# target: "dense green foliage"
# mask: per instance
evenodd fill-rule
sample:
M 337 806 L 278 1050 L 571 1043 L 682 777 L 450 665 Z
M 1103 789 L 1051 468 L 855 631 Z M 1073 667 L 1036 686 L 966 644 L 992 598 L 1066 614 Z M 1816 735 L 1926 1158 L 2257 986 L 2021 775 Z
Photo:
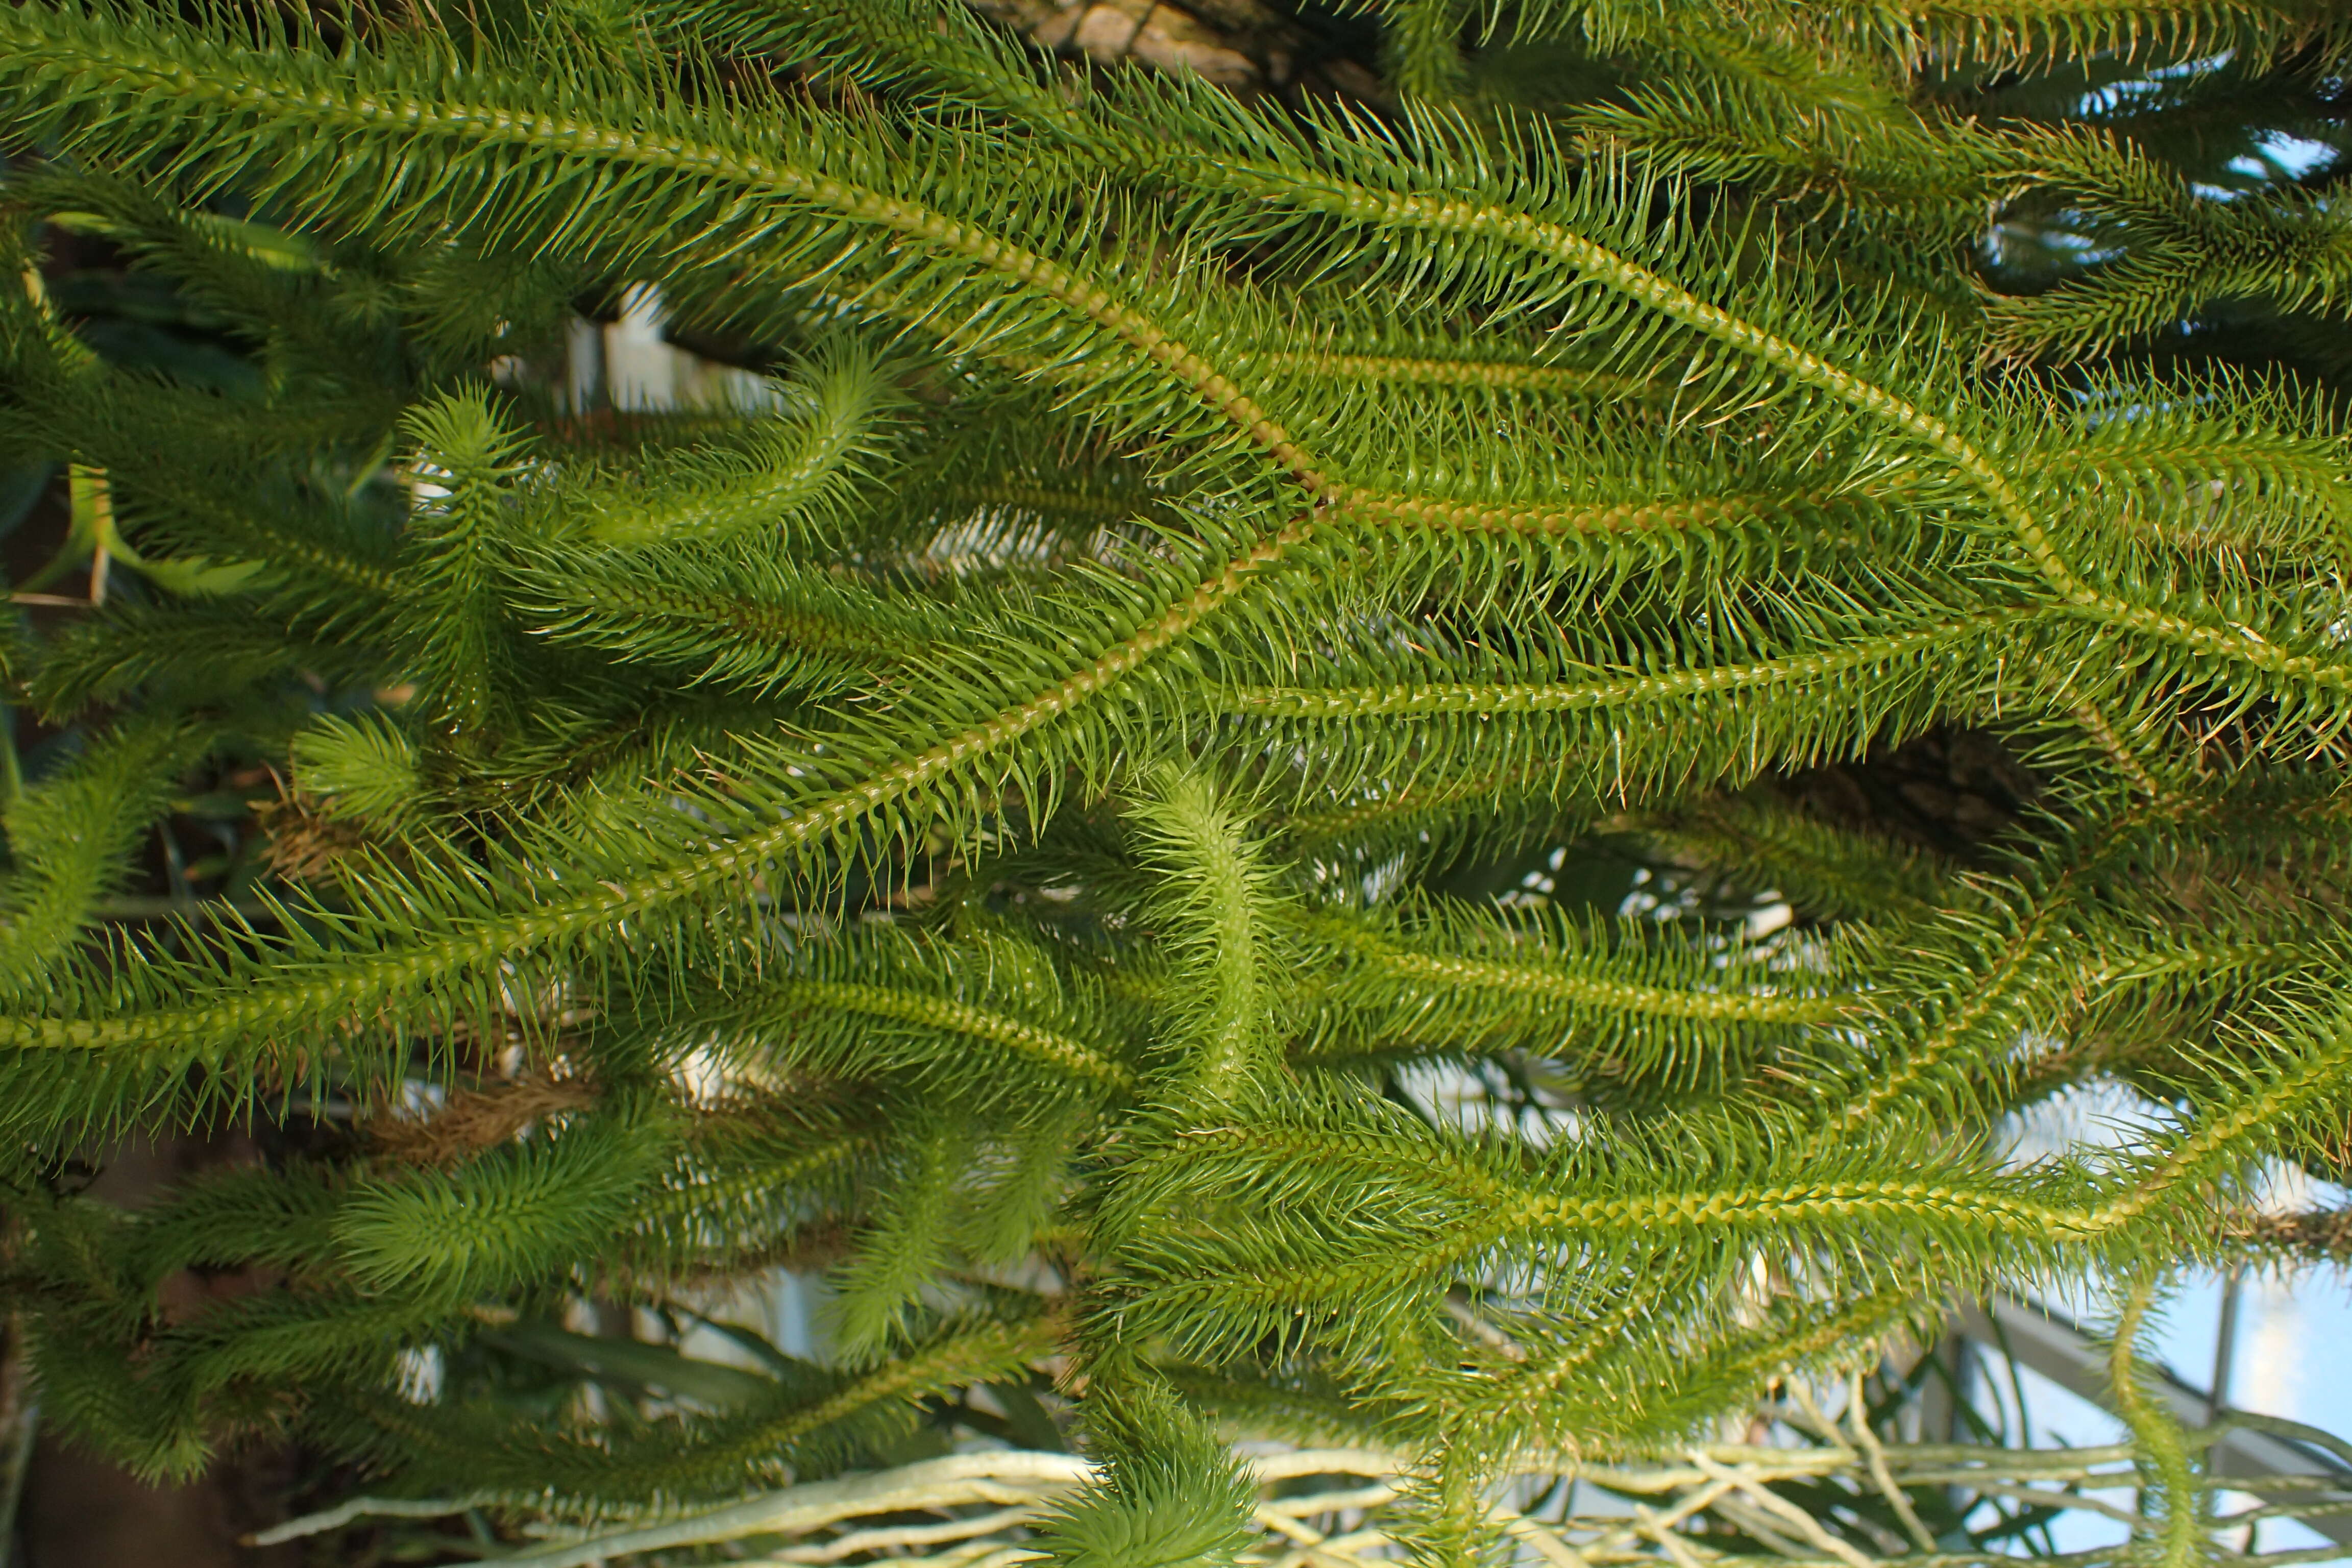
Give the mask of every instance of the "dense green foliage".
M 2340 38 L 2283 5 L 1714 4 L 1395 8 L 1396 107 L 1254 101 L 1139 70 L 1078 75 L 927 0 L 701 0 L 329 16 L 34 2 L 0 11 L 0 99 L 12 121 L 0 437 L 7 462 L 69 467 L 75 563 L 111 590 L 10 643 L 16 701 L 65 733 L 9 801 L 0 1068 L 16 1292 L 54 1416 L 152 1472 L 185 1473 L 237 1435 L 292 1430 L 406 1487 L 599 1513 L 914 1458 L 957 1423 L 1033 1444 L 1050 1375 L 1109 1465 L 1042 1538 L 1066 1564 L 1230 1562 L 1248 1500 L 1226 1435 L 1349 1436 L 1423 1455 L 1414 1549 L 1450 1563 L 1500 1549 L 1481 1487 L 1532 1450 L 1638 1454 L 2000 1283 L 2159 1272 L 2285 1243 L 2239 1220 L 2267 1160 L 2338 1168 L 2352 1102 L 2343 776 L 2352 491 L 2329 381 L 2352 256 L 2344 209 L 2280 179 L 2216 195 L 2095 87 L 2326 104 Z M 2041 782 L 2032 811 L 1964 860 L 1810 816 L 1763 782 L 1941 729 L 1993 731 Z M 583 1343 L 551 1326 L 574 1297 L 659 1305 L 782 1262 L 833 1270 L 835 1355 L 746 1372 Z M 1449 894 L 1450 873 L 1601 831 L 1795 908 L 1789 926 Z M 649 282 L 677 326 L 769 373 L 735 405 L 638 415 L 582 407 L 562 363 L 567 321 Z M 301 1152 L 199 1180 L 135 1216 L 74 1195 L 71 1159 L 133 1124 L 227 1117 L 317 1127 Z M 106 242 L 228 349 L 156 369 L 83 331 L 36 268 L 43 226 Z M 2020 1164 L 1997 1136 L 2006 1113 L 2099 1073 L 2124 1075 L 2179 1114 L 2131 1146 Z M 118 900 L 153 827 L 269 767 L 288 793 L 160 913 Z M 2212 311 L 2301 343 L 2299 366 L 2200 355 Z M 185 1268 L 247 1271 L 251 1289 L 191 1318 L 157 1305 Z M 1483 1115 L 1432 1113 L 1435 1068 L 1486 1087 Z M 667 1400 L 561 1404 L 582 1376 Z

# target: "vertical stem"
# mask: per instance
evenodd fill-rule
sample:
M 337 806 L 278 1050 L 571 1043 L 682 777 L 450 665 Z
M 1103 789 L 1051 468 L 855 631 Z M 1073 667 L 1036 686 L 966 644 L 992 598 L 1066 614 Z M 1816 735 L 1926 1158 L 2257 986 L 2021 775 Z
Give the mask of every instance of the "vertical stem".
M 2242 1283 L 2242 1271 L 2233 1268 L 2226 1277 L 2221 1300 L 2209 1401 L 2208 1421 L 2219 1419 L 2229 1408 Z
M 2154 1298 L 2153 1282 L 2134 1286 L 2117 1324 L 2108 1362 L 2116 1409 L 2130 1428 L 2139 1450 L 2143 1479 L 2156 1483 L 2143 1491 L 2143 1500 L 2152 1489 L 2160 1506 L 2158 1537 L 2163 1568 L 2191 1568 L 2204 1559 L 2206 1546 L 2196 1473 L 2179 1428 L 2143 1384 L 2135 1358 L 2135 1343 Z
M 1943 1389 L 1944 1406 L 1936 1413 L 1944 1418 L 1930 1426 L 1923 1426 L 1922 1442 L 1958 1443 L 1968 1439 L 1970 1394 L 1979 1367 L 1979 1357 L 1974 1342 L 1961 1335 L 1948 1335 L 1938 1353 L 1938 1365 L 1936 1375 Z

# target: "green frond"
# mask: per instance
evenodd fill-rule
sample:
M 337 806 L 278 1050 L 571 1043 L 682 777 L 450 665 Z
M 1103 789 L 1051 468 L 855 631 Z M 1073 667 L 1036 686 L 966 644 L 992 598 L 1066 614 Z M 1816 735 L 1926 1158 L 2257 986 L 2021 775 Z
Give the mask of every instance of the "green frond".
M 924 0 L 897 0 L 847 6 L 802 0 L 776 4 L 728 2 L 720 4 L 678 4 L 655 8 L 648 16 L 656 26 L 674 27 L 723 51 L 766 58 L 786 67 L 821 66 L 867 90 L 901 90 L 950 105 L 1007 114 L 1017 122 L 1046 132 L 1067 127 L 1076 117 L 1045 70 L 1007 35 L 988 26 L 970 10 Z
M 1874 4 L 1839 8 L 1850 26 L 1882 29 L 1918 51 L 1948 49 L 1996 65 L 2022 66 L 2111 51 L 2127 58 L 2189 58 L 2228 48 L 2261 58 L 2306 41 L 2327 19 L 2326 9 L 2288 0 L 2212 0 L 2194 5 L 2081 4 L 2072 0 L 1937 0 L 1925 7 L 1888 7 Z
M 134 1366 L 103 1339 L 44 1338 L 44 1392 L 62 1420 L 106 1445 L 135 1473 L 153 1482 L 184 1482 L 203 1472 L 225 1439 L 282 1433 L 289 1411 L 281 1388 L 365 1365 L 388 1373 L 395 1351 L 423 1327 L 413 1305 L 376 1303 L 352 1294 L 297 1301 L 280 1295 L 236 1304 L 202 1326 L 159 1334 L 148 1364 Z M 70 1317 L 56 1326 L 70 1333 Z
M 1017 1130 L 1005 1142 L 997 1161 L 982 1170 L 991 1185 L 976 1197 L 960 1245 L 982 1265 L 1003 1265 L 1031 1257 L 1041 1245 L 1041 1237 L 1055 1221 L 1073 1185 L 1068 1169 L 1073 1146 L 1088 1120 L 1085 1110 L 1072 1110 Z
M 322 801 L 331 812 L 394 825 L 415 807 L 423 786 L 415 747 L 410 738 L 380 713 L 350 720 L 324 714 L 295 736 L 290 752 L 296 788 Z
M 1618 921 L 1612 928 L 1534 911 L 1508 918 L 1472 909 L 1399 902 L 1370 919 L 1319 913 L 1304 934 L 1341 962 L 1315 994 L 1296 1049 L 1302 1062 L 1332 1066 L 1360 1058 L 1521 1050 L 1559 1063 L 1570 1089 L 1599 1104 L 1638 1085 L 1640 1095 L 1721 1093 L 1805 1035 L 1858 1016 L 1861 998 L 1834 991 L 1843 955 L 1826 955 L 1818 973 L 1773 970 L 1643 921 Z
M 1131 805 L 1129 818 L 1139 841 L 1140 859 L 1161 872 L 1161 892 L 1153 903 L 1162 940 L 1175 963 L 1196 975 L 1160 1045 L 1170 1059 L 1160 1074 L 1174 1102 L 1211 1104 L 1240 1095 L 1263 1074 L 1270 1047 L 1263 1032 L 1281 979 L 1272 959 L 1273 919 L 1280 896 L 1275 876 L 1248 834 L 1248 820 L 1205 774 L 1171 770 L 1153 781 L 1153 793 Z
M 486 1405 L 411 1403 L 386 1388 L 353 1390 L 328 1429 L 349 1449 L 377 1463 L 396 1466 L 425 1483 L 528 1499 L 556 1486 L 580 1513 L 593 1515 L 659 1502 L 739 1495 L 743 1489 L 792 1475 L 822 1476 L 865 1462 L 913 1425 L 916 1404 L 926 1395 L 1022 1373 L 1049 1344 L 1034 1322 L 957 1321 L 940 1325 L 888 1363 L 863 1373 L 803 1366 L 778 1379 L 766 1397 L 724 1415 L 673 1418 L 625 1434 L 555 1429 Z
M 1914 1301 L 1961 1286 L 1991 1256 L 2013 1277 L 2056 1266 L 2063 1250 L 2116 1232 L 2137 1189 L 2105 1200 L 2075 1171 L 2000 1172 L 1981 1152 L 1906 1147 L 1904 1179 L 1885 1181 L 1882 1151 L 1856 1142 L 1830 1148 L 1771 1117 L 1688 1114 L 1613 1134 L 1597 1130 L 1545 1156 L 1429 1128 L 1395 1108 L 1331 1094 L 1266 1110 L 1247 1127 L 1203 1129 L 1129 1173 L 1117 1205 L 1124 1248 L 1118 1321 L 1125 1334 L 1170 1333 L 1180 1355 L 1224 1358 L 1261 1338 L 1360 1351 L 1441 1321 L 1441 1281 L 1517 1257 L 1582 1260 L 1567 1273 L 1544 1270 L 1538 1298 L 1556 1311 L 1618 1279 L 1640 1278 L 1646 1259 L 1666 1257 L 1720 1283 L 1677 1304 L 1709 1320 L 1731 1308 L 1730 1278 L 1755 1246 L 1813 1258 L 1805 1270 L 1822 1291 L 1892 1286 L 1897 1255 Z M 1814 1249 L 1832 1231 L 1865 1216 L 1890 1253 L 1832 1262 Z M 1221 1305 L 1213 1321 L 1197 1308 L 1213 1296 Z
M 413 411 L 404 425 L 416 450 L 411 467 L 424 500 L 410 522 L 404 581 L 411 590 L 399 629 L 434 719 L 463 736 L 478 736 L 498 725 L 511 697 L 499 678 L 513 662 L 503 646 L 509 637 L 498 595 L 499 565 L 510 535 L 526 438 L 503 421 L 487 389 L 471 387 Z
M 888 405 L 888 387 L 871 357 L 846 342 L 829 342 L 772 389 L 782 411 L 773 418 L 746 420 L 735 442 L 703 452 L 685 450 L 608 487 L 591 484 L 573 507 L 558 510 L 593 544 L 625 552 L 660 545 L 725 543 L 755 530 L 824 532 L 826 513 L 838 511 L 854 483 L 866 477 L 878 454 L 877 427 Z
M 14 868 L 0 888 L 0 987 L 16 995 L 36 994 L 65 959 L 92 917 L 94 902 L 127 879 L 129 853 L 170 801 L 179 773 L 198 756 L 207 742 L 204 732 L 184 725 L 133 721 L 100 736 L 57 776 L 26 789 L 6 804 L 4 822 Z
M 1989 314 L 1998 342 L 2016 353 L 2077 357 L 2193 315 L 2211 300 L 2260 297 L 2286 310 L 2335 313 L 2352 274 L 2352 232 L 2336 205 L 2290 190 L 2230 202 L 2210 200 L 2126 142 L 2088 132 L 2049 132 L 2034 146 L 2041 180 L 2056 198 L 2090 206 L 2125 241 L 2121 257 L 2043 293 L 1992 300 Z
M 1392 59 L 1389 74 L 1398 92 L 1412 100 L 1444 102 L 1461 97 L 1468 76 L 1460 44 L 1471 8 L 1461 0 L 1395 0 L 1382 9 L 1384 35 Z
M 1202 1420 L 1158 1388 L 1144 1386 L 1097 1403 L 1092 1415 L 1096 1445 L 1107 1457 L 1107 1475 L 1041 1521 L 1039 1535 L 1045 1561 L 1060 1568 L 1232 1568 L 1252 1539 L 1248 1522 L 1255 1503 L 1255 1489 L 1237 1458 Z
M 835 1279 L 838 1293 L 833 1307 L 837 1342 L 844 1355 L 859 1359 L 886 1347 L 900 1334 L 905 1313 L 948 1258 L 961 1194 L 958 1191 L 972 1156 L 961 1129 L 943 1120 L 931 1125 L 908 1128 L 898 1142 L 874 1223 L 861 1241 L 855 1260 Z
M 385 672 L 388 656 L 341 638 L 329 639 L 271 616 L 250 598 L 239 596 L 163 605 L 116 601 L 50 641 L 27 685 L 37 710 L 55 721 L 144 691 L 161 706 L 215 703 L 303 670 L 340 684 L 359 682 Z
M 2153 381 L 2113 371 L 2100 375 L 2072 429 L 2053 434 L 2042 457 L 2050 483 L 2069 488 L 2076 507 L 2102 511 L 2154 545 L 2225 565 L 2315 551 L 2340 557 L 2351 537 L 2339 435 L 2313 406 L 2232 374 Z
M 1122 1021 L 1096 980 L 1060 973 L 1050 954 L 1007 937 L 951 944 L 883 925 L 805 950 L 784 975 L 748 987 L 719 1017 L 688 1022 L 682 1033 L 707 1022 L 719 1025 L 733 1049 L 766 1062 L 838 1074 L 911 1073 L 926 1079 L 949 1073 L 978 1048 L 995 1058 L 1001 1089 L 982 1085 L 980 1104 L 999 1098 L 1026 1101 L 1028 1110 L 1079 1093 L 1131 1092 L 1139 1079 L 1115 1024 Z
M 87 170 L 43 170 L 7 181 L 5 199 L 27 206 L 69 232 L 100 237 L 143 267 L 171 278 L 182 296 L 228 321 L 260 349 L 268 384 L 275 394 L 351 394 L 351 383 L 386 367 L 392 357 L 386 336 L 349 309 L 338 288 L 340 273 L 361 258 L 336 255 L 313 237 L 246 219 L 176 207 L 128 181 Z
M 483 1155 L 474 1170 L 426 1170 L 359 1185 L 337 1209 L 333 1228 L 342 1259 L 354 1277 L 380 1291 L 463 1299 L 541 1276 L 594 1247 L 629 1211 L 639 1192 L 655 1179 L 667 1152 L 657 1121 L 606 1116 L 553 1131 L 517 1147 Z
M 1807 911 L 1848 920 L 1915 916 L 1947 900 L 1951 868 L 1928 853 L 1869 834 L 1840 829 L 1801 810 L 1752 796 L 1733 796 L 1647 820 L 1640 826 L 1643 836 L 1680 856 L 1688 856 L 1756 888 L 1774 891 Z
M 646 548 L 586 550 L 556 547 L 526 552 L 509 574 L 512 610 L 537 637 L 588 646 L 636 663 L 686 667 L 695 681 L 747 689 L 764 697 L 790 689 L 822 695 L 920 663 L 931 645 L 952 635 L 952 621 L 928 599 L 868 592 L 834 572 L 799 567 L 764 549 L 731 549 L 696 543 Z

